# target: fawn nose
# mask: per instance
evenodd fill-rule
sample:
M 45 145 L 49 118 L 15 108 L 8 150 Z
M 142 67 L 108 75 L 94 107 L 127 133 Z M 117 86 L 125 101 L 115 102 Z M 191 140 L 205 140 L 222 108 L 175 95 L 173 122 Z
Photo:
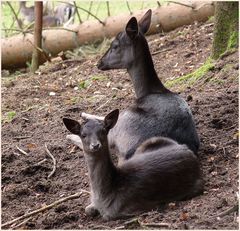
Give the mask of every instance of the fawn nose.
M 91 143 L 90 146 L 90 150 L 93 151 L 97 151 L 101 146 L 101 144 L 99 143 Z

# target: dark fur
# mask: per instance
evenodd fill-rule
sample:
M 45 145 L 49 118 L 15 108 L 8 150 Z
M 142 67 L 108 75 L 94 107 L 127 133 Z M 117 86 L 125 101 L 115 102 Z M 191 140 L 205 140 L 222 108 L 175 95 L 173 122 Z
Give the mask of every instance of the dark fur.
M 162 137 L 155 137 L 146 141 L 138 147 L 134 155 L 130 159 L 125 161 L 117 167 L 113 163 L 111 159 L 108 147 L 107 131 L 113 127 L 117 119 L 116 111 L 112 117 L 107 116 L 108 120 L 105 119 L 103 123 L 96 120 L 90 120 L 80 127 L 77 121 L 73 122 L 74 120 L 64 119 L 64 123 L 71 132 L 79 135 L 82 139 L 85 157 L 88 167 L 88 174 L 90 179 L 91 193 L 91 204 L 86 207 L 86 213 L 93 216 L 99 213 L 105 220 L 114 219 L 137 213 L 138 211 L 150 210 L 158 206 L 163 203 L 190 198 L 197 195 L 202 192 L 203 188 L 198 160 L 191 150 L 188 149 L 186 145 L 181 145 L 170 139 Z M 101 144 L 98 150 L 91 151 L 89 147 L 91 147 L 91 142 L 95 143 L 97 142 Z M 106 127 L 106 120 L 108 122 Z
M 115 146 L 122 158 L 127 159 L 131 157 L 139 145 L 144 141 L 155 136 L 162 136 L 171 138 L 181 144 L 186 144 L 196 155 L 199 148 L 199 139 L 197 134 L 193 117 L 190 108 L 184 99 L 177 94 L 173 93 L 166 88 L 159 79 L 155 70 L 147 42 L 144 36 L 149 27 L 151 18 L 151 11 L 148 11 L 139 22 L 136 28 L 136 18 L 130 19 L 124 32 L 119 33 L 109 49 L 99 62 L 98 68 L 102 70 L 117 69 L 126 69 L 130 75 L 135 91 L 137 98 L 136 103 L 131 107 L 122 112 L 116 126 L 109 132 L 109 142 L 111 146 Z

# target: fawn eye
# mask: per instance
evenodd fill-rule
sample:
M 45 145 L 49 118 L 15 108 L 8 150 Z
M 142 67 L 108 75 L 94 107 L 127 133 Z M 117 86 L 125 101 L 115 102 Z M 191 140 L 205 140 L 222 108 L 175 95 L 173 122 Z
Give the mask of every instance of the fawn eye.
M 81 136 L 82 138 L 86 138 L 86 134 L 84 133 L 82 133 Z

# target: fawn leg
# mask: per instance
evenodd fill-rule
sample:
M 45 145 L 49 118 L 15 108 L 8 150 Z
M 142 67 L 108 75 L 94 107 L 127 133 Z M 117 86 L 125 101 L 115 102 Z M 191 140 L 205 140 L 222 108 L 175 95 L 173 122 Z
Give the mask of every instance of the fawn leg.
M 80 137 L 76 135 L 72 134 L 71 135 L 67 135 L 66 138 L 71 141 L 71 142 L 77 146 L 82 150 L 83 150 L 83 145 Z

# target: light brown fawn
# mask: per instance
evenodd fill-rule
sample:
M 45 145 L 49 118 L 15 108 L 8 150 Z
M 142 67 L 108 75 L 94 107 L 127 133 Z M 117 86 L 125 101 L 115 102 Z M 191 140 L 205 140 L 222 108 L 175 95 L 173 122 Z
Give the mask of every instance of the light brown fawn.
M 110 113 L 102 120 L 90 119 L 81 124 L 73 119 L 63 118 L 63 122 L 68 130 L 81 138 L 84 152 L 85 160 L 87 164 L 91 190 L 91 204 L 85 208 L 86 214 L 94 216 L 99 213 L 106 220 L 114 219 L 135 214 L 141 211 L 150 210 L 164 203 L 176 200 L 188 199 L 202 192 L 203 188 L 198 159 L 186 145 L 181 145 L 171 139 L 162 137 L 154 137 L 147 140 L 139 146 L 131 158 L 123 162 L 120 166 L 115 166 L 112 161 L 109 151 L 107 134 L 114 127 L 118 119 L 119 111 L 115 110 Z

